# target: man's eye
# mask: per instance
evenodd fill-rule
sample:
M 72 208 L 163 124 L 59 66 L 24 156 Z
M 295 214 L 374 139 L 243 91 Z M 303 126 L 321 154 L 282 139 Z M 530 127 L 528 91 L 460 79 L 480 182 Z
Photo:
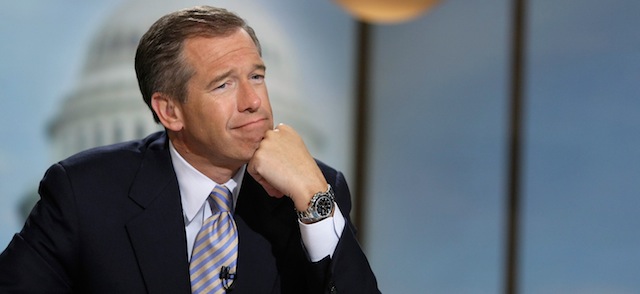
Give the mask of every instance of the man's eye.
M 262 80 L 264 79 L 264 75 L 254 75 L 253 74 L 252 79 L 257 80 Z
M 228 80 L 226 81 L 215 88 L 213 89 L 216 90 L 223 90 L 228 88 L 232 86 L 232 81 L 230 80 Z

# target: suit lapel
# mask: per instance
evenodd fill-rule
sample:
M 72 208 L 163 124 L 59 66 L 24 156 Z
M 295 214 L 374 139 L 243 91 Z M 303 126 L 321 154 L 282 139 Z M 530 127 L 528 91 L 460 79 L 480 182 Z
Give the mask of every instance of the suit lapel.
M 139 171 L 131 187 L 130 196 L 131 200 L 137 204 L 141 210 L 126 226 L 145 284 L 149 293 L 190 293 L 185 231 L 178 185 L 172 166 L 165 134 L 161 138 L 151 143 L 146 151 Z
M 278 198 L 270 197 L 260 185 L 246 172 L 238 200 L 237 208 L 235 214 L 243 218 L 251 229 L 269 240 L 272 244 L 277 249 L 282 247 L 281 242 L 286 242 L 293 232 L 293 229 L 297 228 L 297 219 L 294 210 L 293 202 L 287 197 Z
M 267 292 L 270 288 L 272 293 L 280 293 L 280 278 L 278 270 L 278 253 L 286 248 L 285 244 L 291 238 L 292 226 L 286 223 L 290 221 L 293 210 L 291 201 L 287 197 L 279 199 L 268 196 L 264 189 L 246 172 L 243 181 L 234 216 L 238 227 L 239 236 L 238 277 L 236 281 L 235 290 L 239 293 Z

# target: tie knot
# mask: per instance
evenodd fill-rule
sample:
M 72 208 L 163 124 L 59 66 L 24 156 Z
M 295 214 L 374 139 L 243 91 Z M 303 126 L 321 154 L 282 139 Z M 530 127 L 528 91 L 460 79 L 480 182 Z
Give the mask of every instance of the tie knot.
M 230 212 L 232 209 L 232 200 L 231 193 L 227 187 L 223 186 L 217 185 L 210 194 L 211 203 L 217 207 L 218 211 L 223 212 L 225 211 Z

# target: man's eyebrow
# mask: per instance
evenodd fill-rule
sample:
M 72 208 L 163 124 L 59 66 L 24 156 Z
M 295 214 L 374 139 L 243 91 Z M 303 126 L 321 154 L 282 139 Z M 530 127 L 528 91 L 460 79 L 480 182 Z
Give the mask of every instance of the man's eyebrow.
M 254 70 L 259 70 L 266 71 L 266 66 L 263 64 L 255 64 L 254 66 Z
M 209 89 L 215 87 L 222 81 L 229 77 L 232 73 L 232 70 L 229 70 L 215 77 L 208 83 L 207 88 Z

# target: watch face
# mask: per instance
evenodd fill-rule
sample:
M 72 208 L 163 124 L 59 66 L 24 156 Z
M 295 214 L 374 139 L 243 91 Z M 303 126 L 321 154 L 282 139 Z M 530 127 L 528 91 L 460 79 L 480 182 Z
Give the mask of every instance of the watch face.
M 332 211 L 333 205 L 331 198 L 328 196 L 321 196 L 321 197 L 317 199 L 316 205 L 316 209 L 317 213 L 321 216 L 325 216 L 329 215 Z

